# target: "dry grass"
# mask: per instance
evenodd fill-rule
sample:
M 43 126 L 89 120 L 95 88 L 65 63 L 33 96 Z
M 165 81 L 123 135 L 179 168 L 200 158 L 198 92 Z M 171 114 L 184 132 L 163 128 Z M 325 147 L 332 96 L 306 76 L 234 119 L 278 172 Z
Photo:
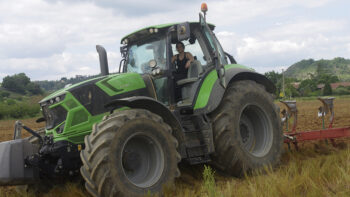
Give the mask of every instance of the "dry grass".
M 262 197 L 267 197 L 282 196 L 286 197 L 303 196 L 350 196 L 350 148 L 342 145 L 343 149 L 335 148 L 322 142 L 311 146 L 305 146 L 299 152 L 291 151 L 286 151 L 283 156 L 282 164 L 274 170 L 266 168 L 266 172 L 254 172 L 254 174 L 241 178 L 226 177 L 218 172 L 209 171 L 204 179 L 202 175 L 204 168 L 202 165 L 194 166 L 182 166 L 182 176 L 176 180 L 176 190 L 166 190 L 165 196 L 170 197 L 228 197 L 232 196 L 243 197 L 257 196 Z M 14 187 L 0 188 L 0 196 L 9 197 L 27 196 L 30 197 L 36 196 L 47 197 L 64 197 L 68 196 L 77 197 L 82 197 L 88 195 L 80 183 L 74 182 L 70 182 L 63 185 L 56 186 L 47 193 L 38 195 L 30 194 L 17 194 Z M 344 141 L 339 143 L 344 145 Z
M 348 148 L 341 150 L 335 149 L 330 146 L 318 144 L 317 148 L 305 148 L 300 152 L 286 152 L 283 156 L 282 164 L 276 169 L 266 169 L 266 172 L 256 172 L 252 175 L 247 176 L 241 179 L 216 176 L 216 181 L 215 192 L 211 191 L 210 187 L 206 190 L 201 189 L 205 182 L 200 180 L 193 180 L 195 184 L 179 183 L 179 187 L 172 193 L 168 193 L 167 196 L 192 196 L 206 196 L 210 197 L 215 196 L 221 197 L 238 196 L 238 197 L 255 196 L 269 197 L 274 196 L 292 196 L 350 196 L 350 149 Z
M 211 197 L 215 196 L 220 197 L 241 196 L 248 197 L 252 196 L 265 197 L 284 196 L 282 197 L 297 196 L 350 196 L 350 139 L 337 140 L 338 147 L 335 148 L 330 145 L 326 145 L 324 141 L 320 142 L 300 144 L 300 152 L 290 151 L 285 147 L 285 152 L 282 158 L 281 165 L 274 170 L 267 168 L 265 172 L 255 172 L 251 175 L 241 178 L 227 177 L 219 172 L 209 171 L 207 168 L 203 178 L 203 173 L 205 169 L 203 165 L 189 166 L 181 164 L 180 168 L 182 173 L 181 177 L 176 180 L 176 190 L 165 190 L 165 196 L 172 197 L 187 197 L 206 196 Z M 39 195 L 29 194 L 17 194 L 14 187 L 0 187 L 0 197 L 14 196 L 15 197 L 21 196 L 64 197 L 68 196 L 79 197 L 88 195 L 79 181 L 56 186 L 48 192 Z M 299 115 L 298 131 L 303 130 L 311 130 L 321 128 L 321 120 L 317 118 L 316 110 L 321 104 L 317 101 L 298 101 Z M 341 127 L 350 126 L 350 99 L 336 99 L 335 106 L 336 117 L 334 127 Z M 0 121 L 0 141 L 12 138 L 13 121 Z M 37 125 L 35 123 L 30 126 L 38 128 L 43 125 Z M 26 121 L 28 125 L 35 119 L 31 119 Z

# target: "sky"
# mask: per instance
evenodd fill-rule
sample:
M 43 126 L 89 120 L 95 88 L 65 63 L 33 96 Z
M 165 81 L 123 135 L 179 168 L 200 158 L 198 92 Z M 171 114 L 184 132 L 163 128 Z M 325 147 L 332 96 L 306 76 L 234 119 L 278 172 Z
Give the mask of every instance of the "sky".
M 0 81 L 5 76 L 23 72 L 32 80 L 58 80 L 62 77 L 72 77 L 76 75 L 91 75 L 100 73 L 98 57 L 95 46 L 98 44 L 106 47 L 110 71 L 115 73 L 119 68 L 120 54 L 120 39 L 125 35 L 146 26 L 175 22 L 198 21 L 198 15 L 202 1 L 192 0 L 150 0 L 144 1 L 128 0 L 12 0 L 0 0 Z M 252 68 L 261 73 L 274 70 L 278 72 L 303 59 L 332 59 L 336 57 L 350 58 L 350 1 L 344 0 L 217 0 L 208 0 L 207 21 L 216 25 L 215 33 L 225 50 L 236 58 L 237 62 Z

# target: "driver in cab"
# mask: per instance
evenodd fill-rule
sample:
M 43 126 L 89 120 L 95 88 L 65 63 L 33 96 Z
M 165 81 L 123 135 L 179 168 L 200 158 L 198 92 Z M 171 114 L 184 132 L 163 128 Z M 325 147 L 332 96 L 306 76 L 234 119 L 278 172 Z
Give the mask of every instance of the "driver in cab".
M 174 76 L 175 78 L 175 83 L 180 80 L 183 79 L 187 78 L 187 75 L 188 69 L 191 65 L 191 64 L 194 60 L 194 59 L 193 55 L 189 52 L 185 52 L 184 49 L 185 49 L 185 45 L 181 42 L 177 42 L 176 45 L 176 49 L 178 53 L 178 54 L 173 56 L 171 60 L 171 61 L 173 65 L 175 62 L 176 67 L 176 71 Z M 181 100 L 181 87 L 176 86 L 175 93 L 175 98 L 177 101 Z

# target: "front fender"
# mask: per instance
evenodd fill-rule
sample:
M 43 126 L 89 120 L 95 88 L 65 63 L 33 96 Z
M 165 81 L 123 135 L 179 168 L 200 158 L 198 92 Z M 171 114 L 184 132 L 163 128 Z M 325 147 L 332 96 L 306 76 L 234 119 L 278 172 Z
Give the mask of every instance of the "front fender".
M 143 96 L 132 96 L 134 97 L 130 97 L 121 99 L 117 99 L 112 101 L 106 105 L 104 106 L 107 108 L 115 108 L 124 107 L 144 109 L 156 114 L 163 118 L 164 122 L 168 124 L 172 129 L 173 131 L 173 135 L 177 138 L 179 145 L 179 151 L 183 159 L 186 155 L 185 144 L 184 145 L 185 140 L 183 132 L 181 125 L 179 121 L 173 113 L 169 110 L 167 106 L 164 105 L 158 101 L 152 98 Z

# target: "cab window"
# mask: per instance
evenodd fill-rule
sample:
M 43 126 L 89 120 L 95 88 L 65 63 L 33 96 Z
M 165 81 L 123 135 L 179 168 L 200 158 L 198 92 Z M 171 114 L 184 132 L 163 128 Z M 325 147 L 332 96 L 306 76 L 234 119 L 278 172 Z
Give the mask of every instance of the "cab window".
M 202 66 L 203 67 L 205 67 L 211 64 L 211 60 L 210 55 L 207 48 L 206 49 L 205 43 L 201 34 L 196 27 L 192 29 L 192 34 L 190 39 L 182 41 L 182 42 L 185 46 L 185 52 L 188 52 L 192 54 L 195 60 L 198 60 Z M 172 49 L 173 55 L 177 55 L 178 53 L 176 49 L 176 44 L 172 44 Z
M 165 38 L 154 38 L 156 39 L 147 40 L 144 42 L 136 43 L 131 45 L 128 50 L 127 67 L 127 72 L 134 72 L 142 74 L 143 73 L 150 73 L 151 71 L 151 67 L 150 69 L 149 62 L 154 59 L 157 63 L 157 67 L 161 69 L 166 69 L 166 42 Z

